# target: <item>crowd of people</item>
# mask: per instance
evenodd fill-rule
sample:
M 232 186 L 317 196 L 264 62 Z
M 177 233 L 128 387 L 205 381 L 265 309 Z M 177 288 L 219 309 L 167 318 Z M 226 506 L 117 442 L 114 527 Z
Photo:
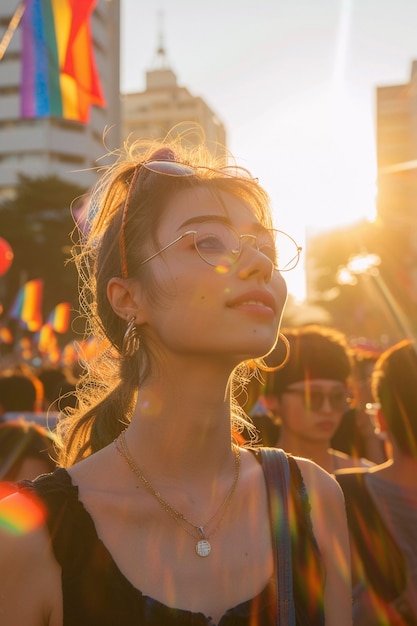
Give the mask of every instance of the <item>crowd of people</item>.
M 89 202 L 98 210 L 76 256 L 81 280 L 80 304 L 101 350 L 76 378 L 62 368 L 0 373 L 0 482 L 0 532 L 1 624 L 62 626 L 182 624 L 232 626 L 378 626 L 417 625 L 417 369 L 417 346 L 409 339 L 371 356 L 354 347 L 338 329 L 322 325 L 279 328 L 286 299 L 285 272 L 296 266 L 301 251 L 290 235 L 274 229 L 268 194 L 248 172 L 215 159 L 203 149 L 186 149 L 179 141 L 168 144 L 135 144 L 106 171 Z M 41 502 L 47 519 L 25 534 L 11 533 L 6 516 L 29 499 Z M 55 417 L 41 425 L 34 422 L 40 414 Z

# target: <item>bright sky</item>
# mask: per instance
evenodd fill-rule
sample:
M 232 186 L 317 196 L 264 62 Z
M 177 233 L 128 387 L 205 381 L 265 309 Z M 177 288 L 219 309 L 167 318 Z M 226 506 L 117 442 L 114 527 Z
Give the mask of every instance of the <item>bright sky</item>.
M 405 83 L 409 80 L 412 60 L 417 60 L 417 0 L 189 0 L 122 0 L 122 62 L 121 87 L 123 92 L 142 91 L 145 87 L 145 72 L 153 67 L 160 29 L 159 11 L 163 13 L 162 28 L 169 64 L 177 76 L 179 85 L 187 87 L 193 95 L 202 97 L 226 125 L 228 146 L 242 164 L 249 168 L 271 195 L 276 227 L 288 230 L 303 246 L 307 231 L 314 232 L 373 217 L 375 213 L 375 86 Z M 286 275 L 289 291 L 298 298 L 304 297 L 304 273 L 301 267 Z

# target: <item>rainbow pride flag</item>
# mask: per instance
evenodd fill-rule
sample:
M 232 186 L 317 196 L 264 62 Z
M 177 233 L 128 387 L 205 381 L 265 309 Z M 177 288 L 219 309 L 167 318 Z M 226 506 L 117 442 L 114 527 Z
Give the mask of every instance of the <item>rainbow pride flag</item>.
M 43 282 L 40 278 L 26 282 L 20 289 L 8 314 L 10 319 L 18 319 L 26 329 L 32 332 L 36 332 L 42 327 L 42 314 L 41 310 L 43 293 Z
M 97 0 L 25 0 L 25 9 L 22 20 L 22 62 L 21 85 L 21 116 L 25 118 L 60 117 L 85 123 L 89 121 L 91 105 L 106 106 L 95 62 L 89 19 Z
M 70 303 L 64 302 L 56 305 L 49 315 L 47 323 L 55 332 L 62 333 L 66 333 L 69 327 L 71 307 Z
M 37 346 L 39 353 L 46 357 L 49 363 L 58 363 L 61 357 L 61 353 L 55 333 L 50 324 L 46 323 L 34 336 L 34 341 Z
M 0 327 L 0 343 L 8 344 L 9 345 L 13 344 L 13 336 L 9 328 L 5 327 Z

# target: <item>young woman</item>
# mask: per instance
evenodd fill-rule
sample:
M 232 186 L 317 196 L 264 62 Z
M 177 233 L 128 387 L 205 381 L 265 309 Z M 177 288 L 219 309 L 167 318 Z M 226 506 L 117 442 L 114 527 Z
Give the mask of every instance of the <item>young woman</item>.
M 368 467 L 374 464 L 369 460 L 351 456 L 332 447 L 332 440 L 348 407 L 348 398 L 350 390 L 353 363 L 344 335 L 334 328 L 315 325 L 308 325 L 303 327 L 283 330 L 290 346 L 290 355 L 285 367 L 276 371 L 267 373 L 263 397 L 264 402 L 271 412 L 271 419 L 279 423 L 279 434 L 276 444 L 291 454 L 309 458 L 332 474 L 338 469 L 359 466 Z M 281 350 L 281 342 L 276 351 Z
M 278 623 L 275 606 L 282 590 L 275 582 L 273 547 L 265 478 L 256 450 L 240 449 L 233 436 L 245 423 L 233 392 L 244 376 L 241 363 L 266 355 L 276 343 L 287 289 L 281 272 L 296 266 L 300 250 L 287 234 L 273 231 L 268 195 L 246 171 L 213 163 L 201 148 L 186 153 L 182 147 L 165 145 L 144 152 L 137 146 L 108 170 L 91 200 L 91 212 L 97 211 L 77 261 L 84 286 L 81 299 L 89 315 L 90 330 L 102 352 L 79 387 L 77 412 L 61 425 L 61 468 L 46 478 L 24 485 L 18 499 L 36 495 L 48 510 L 47 524 L 22 537 L 2 532 L 0 548 L 1 625 L 52 626 L 211 624 L 271 626 Z M 294 553 L 294 586 L 306 581 L 307 596 L 296 595 L 297 624 L 350 625 L 351 604 L 348 537 L 341 489 L 331 477 L 312 462 L 299 459 L 291 464 L 291 482 L 297 486 L 299 499 L 309 495 L 312 515 L 303 528 L 319 561 L 318 575 L 307 581 L 307 571 L 299 571 Z M 294 506 L 290 506 L 291 521 L 301 528 Z

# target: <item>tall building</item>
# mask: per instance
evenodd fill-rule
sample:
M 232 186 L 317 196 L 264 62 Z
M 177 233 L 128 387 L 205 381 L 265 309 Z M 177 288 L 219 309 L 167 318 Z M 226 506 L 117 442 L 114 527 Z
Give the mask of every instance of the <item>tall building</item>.
M 122 101 L 123 137 L 133 139 L 142 138 L 161 139 L 179 123 L 181 132 L 185 130 L 189 124 L 190 128 L 198 123 L 203 130 L 207 146 L 212 152 L 221 154 L 226 144 L 226 135 L 225 128 L 222 122 L 201 97 L 193 96 L 187 88 L 178 85 L 176 75 L 169 66 L 161 35 L 152 69 L 146 72 L 146 86 L 145 91 L 122 94 Z M 196 143 L 199 138 L 191 136 L 187 140 Z
M 411 227 L 410 218 L 415 223 L 417 216 L 417 61 L 413 61 L 409 83 L 389 86 L 379 86 L 376 91 L 376 100 L 377 116 L 376 120 L 378 179 L 378 216 L 385 220 L 398 226 L 401 221 L 406 228 Z
M 106 103 L 105 109 L 92 105 L 90 119 L 87 124 L 58 117 L 45 117 L 34 119 L 23 119 L 20 113 L 22 58 L 22 33 L 21 22 L 17 27 L 0 62 L 0 199 L 14 197 L 19 172 L 33 178 L 55 175 L 67 181 L 88 188 L 97 178 L 94 168 L 98 165 L 97 160 L 109 150 L 120 146 L 120 77 L 119 62 L 120 0 L 98 0 L 91 18 L 91 29 L 95 59 Z M 4 35 L 19 4 L 18 0 L 0 0 L 0 42 Z
M 408 336 L 417 334 L 416 308 L 417 304 L 417 61 L 413 61 L 409 81 L 403 84 L 378 86 L 375 91 L 376 113 L 375 122 L 378 175 L 377 220 L 373 223 L 364 222 L 317 236 L 307 243 L 307 274 L 308 296 L 317 299 L 324 308 L 331 313 L 334 325 L 341 329 L 349 336 L 360 336 L 367 337 L 382 347 Z M 352 257 L 357 257 L 353 264 Z

